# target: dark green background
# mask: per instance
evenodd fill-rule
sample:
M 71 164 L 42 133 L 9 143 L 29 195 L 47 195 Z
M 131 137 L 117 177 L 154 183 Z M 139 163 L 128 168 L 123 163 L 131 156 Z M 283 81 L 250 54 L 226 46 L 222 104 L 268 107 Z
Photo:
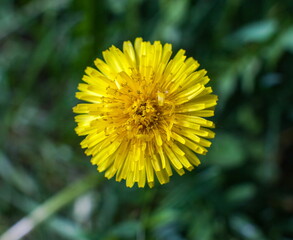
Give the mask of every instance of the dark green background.
M 156 40 L 172 43 L 174 52 L 182 48 L 201 63 L 212 80 L 210 84 L 220 99 L 213 119 L 216 123 L 216 137 L 210 150 L 197 169 L 180 177 L 174 175 L 169 184 L 150 189 L 126 188 L 124 184 L 98 177 L 103 174 L 96 173 L 99 184 L 59 209 L 54 216 L 32 230 L 24 239 L 97 240 L 139 239 L 178 240 L 190 239 L 199 240 L 293 240 L 293 106 L 293 0 L 287 0 L 147 0 L 79 0 L 1 0 L 0 5 L 0 235 L 36 207 L 54 197 L 76 181 L 96 171 L 79 146 L 81 138 L 75 135 L 72 107 L 78 102 L 74 96 L 86 66 L 93 66 L 93 60 L 112 44 L 121 47 L 124 40 L 133 40 L 139 36 L 151 41 Z

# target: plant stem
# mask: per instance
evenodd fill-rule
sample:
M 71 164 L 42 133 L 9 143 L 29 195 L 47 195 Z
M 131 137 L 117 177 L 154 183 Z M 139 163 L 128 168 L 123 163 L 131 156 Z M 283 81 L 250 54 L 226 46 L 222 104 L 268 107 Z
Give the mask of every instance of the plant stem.
M 76 198 L 85 192 L 91 189 L 101 182 L 101 179 L 97 177 L 97 173 L 93 174 L 90 174 L 83 178 L 75 182 L 61 191 L 61 192 L 56 195 L 52 197 L 32 211 L 29 215 L 25 217 L 20 220 L 0 236 L 0 240 L 18 240 L 26 235 L 40 224 L 46 220 Z

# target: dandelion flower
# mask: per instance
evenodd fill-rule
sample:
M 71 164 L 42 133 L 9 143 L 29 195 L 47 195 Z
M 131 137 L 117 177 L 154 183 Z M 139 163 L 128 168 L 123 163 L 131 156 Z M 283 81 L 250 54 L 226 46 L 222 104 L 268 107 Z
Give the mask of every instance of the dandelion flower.
M 179 50 L 172 60 L 172 44 L 162 45 L 159 40 L 152 43 L 137 38 L 133 44 L 129 41 L 124 42 L 122 51 L 114 46 L 103 52 L 104 61 L 98 58 L 94 61 L 96 68 L 87 67 L 82 80 L 86 83 L 80 83 L 76 97 L 88 103 L 81 103 L 74 107 L 73 111 L 78 114 L 75 118 L 78 125 L 76 129 L 76 134 L 86 136 L 80 145 L 85 149 L 86 155 L 92 156 L 91 160 L 92 164 L 96 165 L 99 172 L 105 171 L 105 177 L 109 179 L 115 176 L 117 181 L 126 180 L 126 185 L 131 188 L 136 182 L 139 187 L 144 187 L 146 183 L 153 188 L 156 177 L 161 184 L 169 183 L 169 179 L 175 170 L 181 176 L 186 170 L 190 171 L 201 163 L 196 154 L 206 154 L 208 148 L 212 143 L 206 139 L 213 138 L 215 134 L 208 128 L 214 128 L 214 122 L 204 119 L 214 115 L 214 107 L 217 102 L 217 96 L 212 94 L 212 88 L 204 86 L 210 81 L 205 70 L 197 70 L 199 66 L 198 62 L 192 58 L 186 58 L 184 50 Z

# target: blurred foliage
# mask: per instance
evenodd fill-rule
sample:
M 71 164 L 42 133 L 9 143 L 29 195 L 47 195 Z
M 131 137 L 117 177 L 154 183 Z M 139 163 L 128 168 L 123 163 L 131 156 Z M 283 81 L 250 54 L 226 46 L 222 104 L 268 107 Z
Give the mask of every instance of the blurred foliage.
M 221 239 L 238 240 L 293 239 L 293 105 L 293 0 L 264 0 L 256 1 L 232 0 L 90 0 L 84 1 L 62 0 L 1 0 L 0 5 L 0 222 L 0 233 L 4 232 L 20 219 L 77 180 L 95 171 L 79 146 L 80 139 L 74 132 L 75 125 L 71 108 L 76 104 L 75 91 L 86 66 L 93 65 L 93 60 L 101 55 L 101 51 L 112 45 L 121 46 L 123 41 L 140 36 L 147 40 L 159 40 L 172 43 L 175 51 L 181 48 L 186 49 L 188 55 L 197 59 L 208 72 L 213 89 L 220 99 L 215 118 L 217 135 L 209 152 L 198 169 L 181 177 L 173 176 L 169 184 L 151 189 L 129 189 L 113 180 L 103 182 L 95 188 L 74 199 L 47 221 L 35 228 L 24 239 L 62 239 L 92 240 L 145 239 L 172 240 L 197 239 L 204 240 Z

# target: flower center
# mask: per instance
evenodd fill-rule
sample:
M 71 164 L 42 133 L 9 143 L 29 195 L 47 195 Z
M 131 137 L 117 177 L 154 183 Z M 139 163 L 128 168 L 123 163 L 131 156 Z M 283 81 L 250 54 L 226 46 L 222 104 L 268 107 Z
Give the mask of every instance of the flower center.
M 159 112 L 158 111 L 158 107 L 153 103 L 149 100 L 136 100 L 131 107 L 131 111 L 130 116 L 131 119 L 141 132 L 144 132 L 151 129 L 157 123 L 158 119 Z
M 128 120 L 126 122 L 125 126 L 127 130 L 129 138 L 130 137 L 147 137 L 152 129 L 158 126 L 159 122 L 160 114 L 160 109 L 158 105 L 155 101 L 153 101 L 150 99 L 145 100 L 143 99 L 138 99 L 132 103 L 129 107 L 126 112 Z

